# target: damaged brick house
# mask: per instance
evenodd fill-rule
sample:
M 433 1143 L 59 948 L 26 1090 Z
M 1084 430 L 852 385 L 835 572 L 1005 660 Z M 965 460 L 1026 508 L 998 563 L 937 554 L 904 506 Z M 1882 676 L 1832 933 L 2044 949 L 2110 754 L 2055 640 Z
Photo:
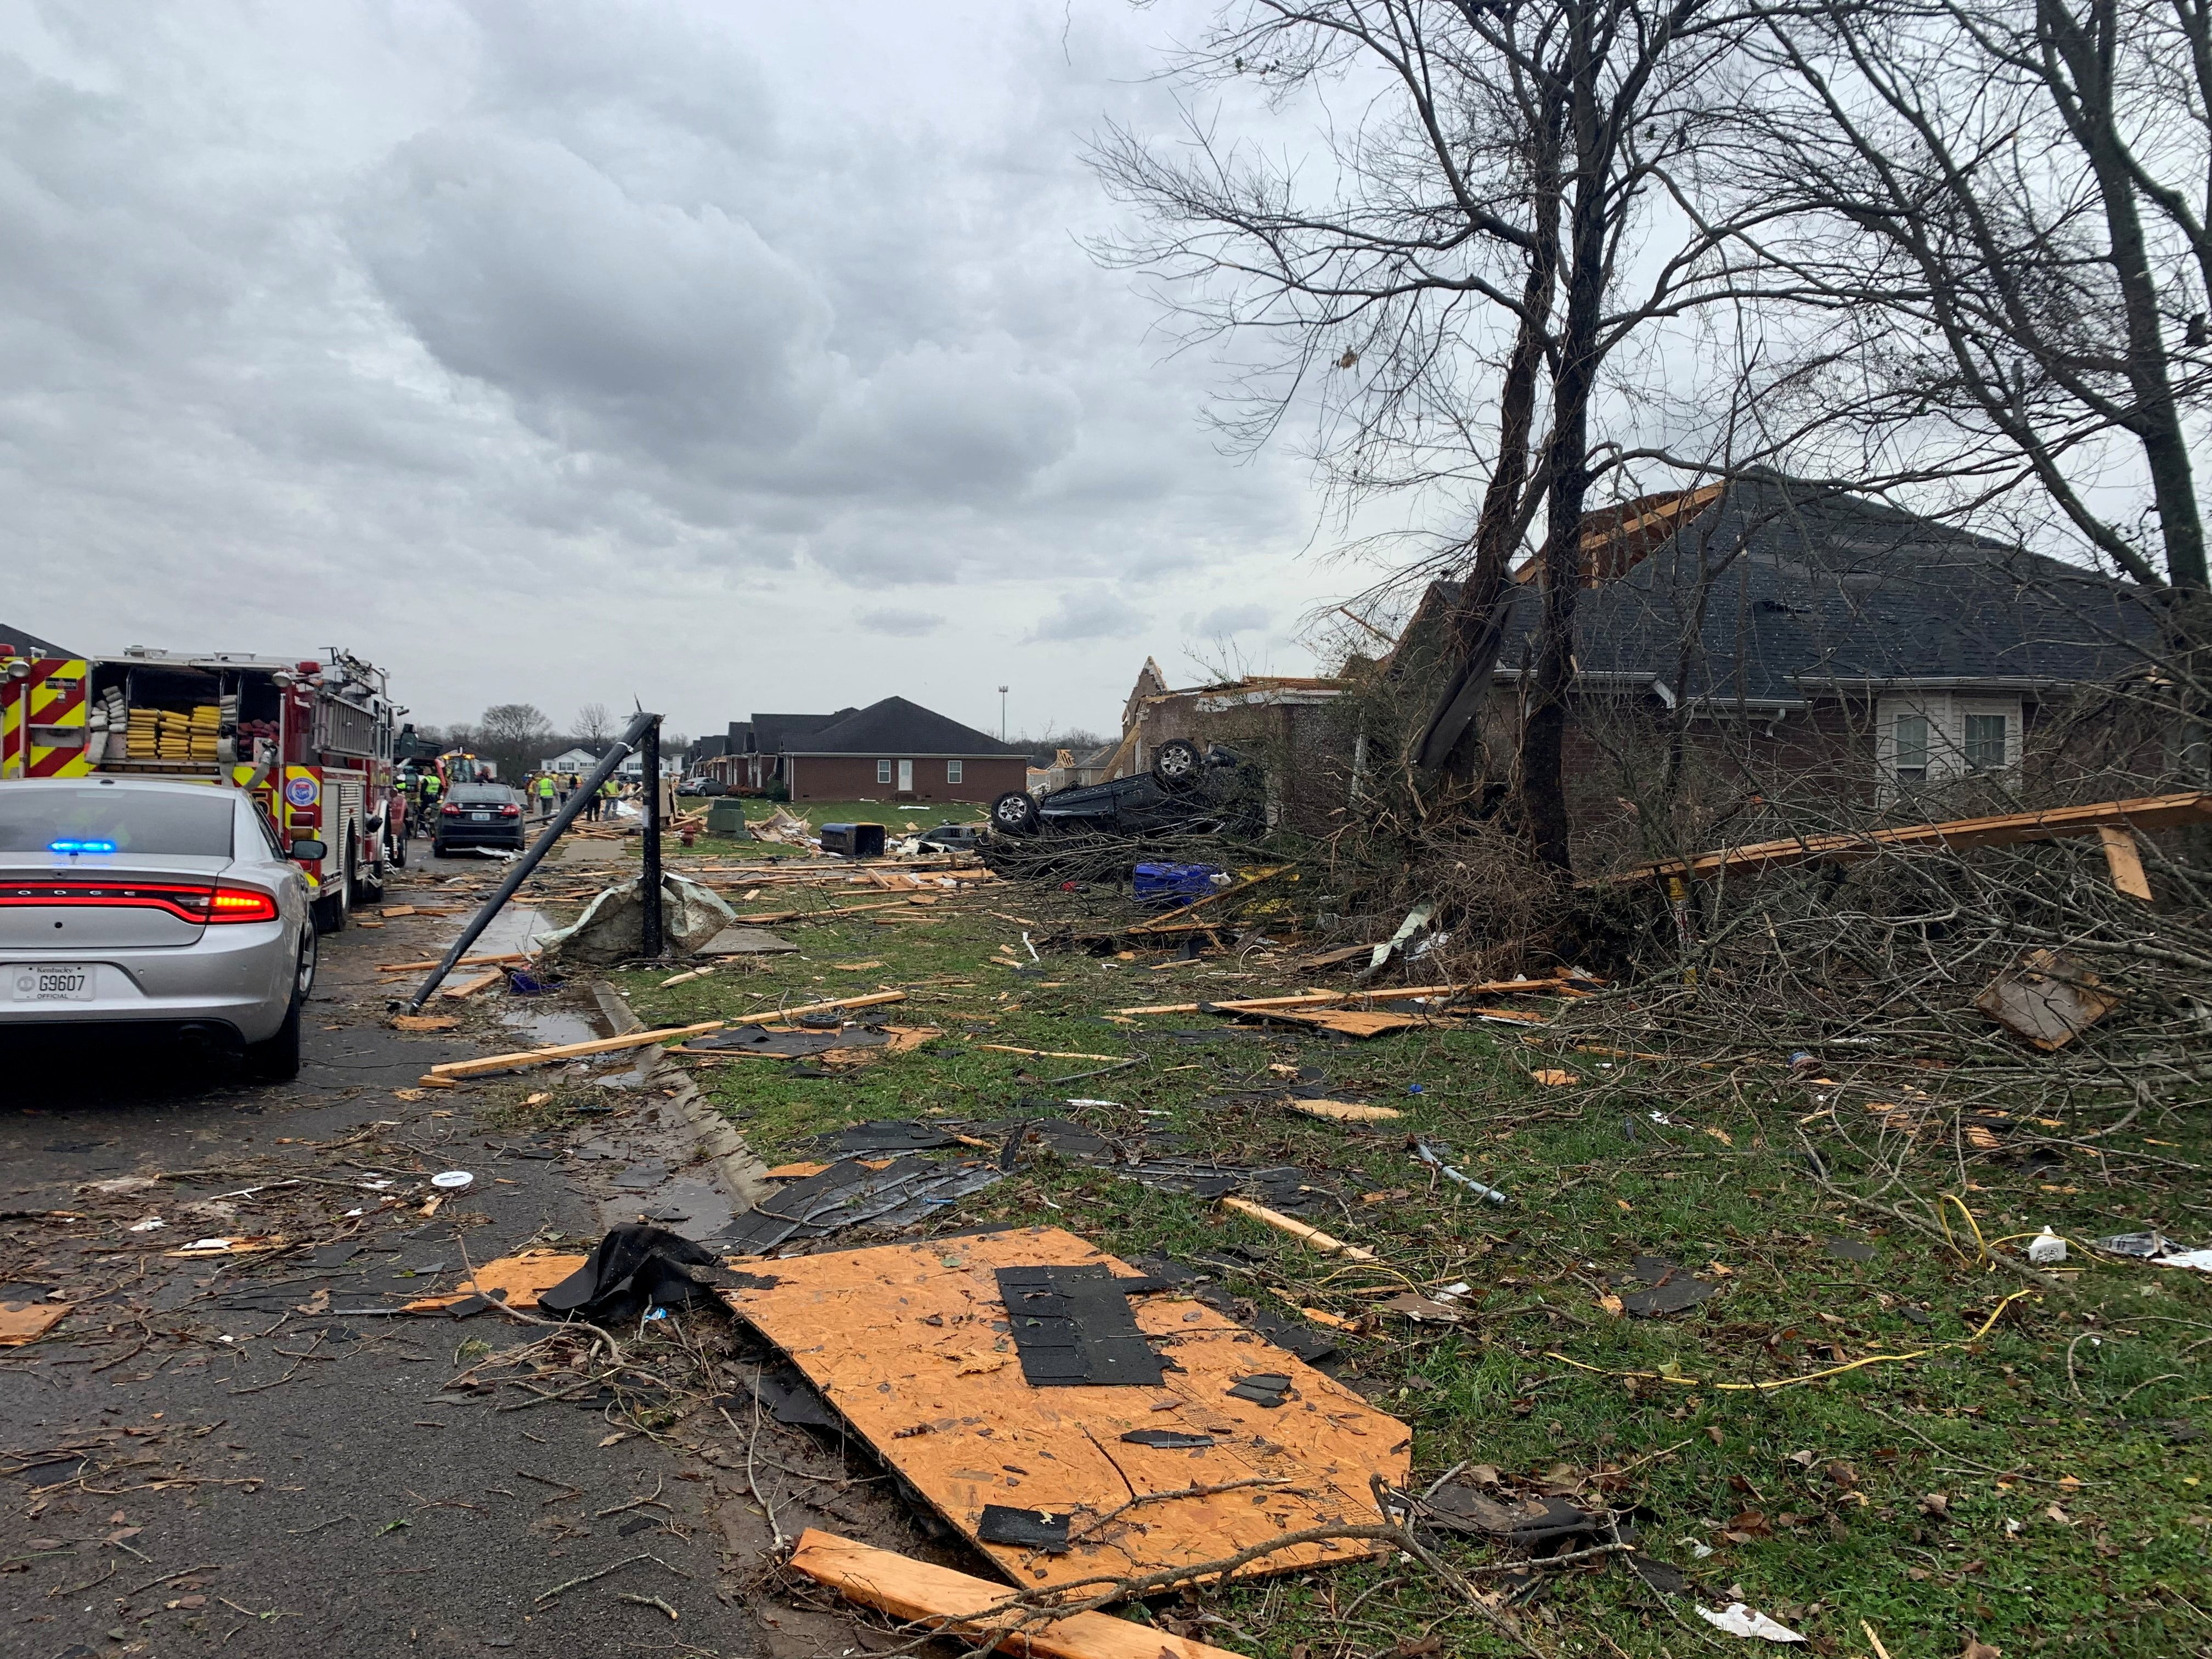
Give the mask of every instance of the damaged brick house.
M 2154 675 L 2158 630 L 2154 597 L 2130 584 L 1894 508 L 1862 495 L 1766 474 L 1641 501 L 1588 521 L 1577 605 L 1567 783 L 1578 832 L 1636 814 L 1674 758 L 1681 769 L 1694 817 L 1753 797 L 1861 807 L 1996 806 L 2031 787 L 2039 799 L 2097 799 L 2163 767 L 2154 726 L 2131 693 Z M 1515 573 L 1480 730 L 1495 755 L 1511 755 L 1519 714 L 1516 694 L 1536 659 L 1544 596 L 1534 560 Z M 1409 686 L 1441 684 L 1444 620 L 1459 586 L 1435 582 L 1425 594 L 1384 670 Z
M 1122 738 L 1108 756 L 1092 758 L 1086 769 L 1098 780 L 1130 775 L 1146 769 L 1159 745 L 1175 738 L 1224 746 L 1260 767 L 1265 775 L 1267 820 L 1313 833 L 1325 832 L 1348 798 L 1353 744 L 1334 706 L 1346 687 L 1334 678 L 1253 675 L 1191 688 L 1171 689 L 1155 662 L 1148 658 L 1125 705 Z

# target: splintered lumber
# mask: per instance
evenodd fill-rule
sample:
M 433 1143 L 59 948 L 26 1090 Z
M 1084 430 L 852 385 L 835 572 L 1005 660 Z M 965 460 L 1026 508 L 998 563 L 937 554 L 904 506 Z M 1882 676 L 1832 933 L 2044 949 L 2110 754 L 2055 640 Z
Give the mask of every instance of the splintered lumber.
M 907 999 L 907 993 L 901 991 L 886 991 L 863 994 L 813 1003 L 789 1008 L 766 1008 L 745 1017 L 744 1023 L 757 1023 L 769 1020 L 786 1021 L 812 1014 L 902 1002 Z
M 1030 1057 L 1106 1061 L 1124 1060 L 1133 1057 L 1123 1055 L 1110 1055 L 1071 1051 L 1048 1051 L 1004 1044 L 976 1043 L 972 1045 L 977 1048 Z
M 1314 1010 L 1277 1008 L 1250 1010 L 1253 1018 L 1283 1022 L 1360 1039 L 1364 1039 L 1417 1026 L 1424 1023 L 1419 1018 L 1409 1015 L 1334 1008 Z
M 1387 1121 L 1401 1118 L 1403 1115 L 1400 1109 L 1368 1103 L 1289 1097 L 1282 1103 L 1292 1109 L 1312 1117 L 1338 1121 L 1358 1122 Z
M 1370 1479 L 1401 1490 L 1409 1465 L 1410 1430 L 1359 1395 L 1205 1305 L 1176 1291 L 1136 1296 L 1126 1306 L 1146 1344 L 1175 1362 L 1158 1383 L 1036 1387 L 1006 1334 L 1009 1315 L 997 1269 L 1089 1267 L 1134 1279 L 1138 1271 L 1058 1228 L 1027 1228 L 775 1260 L 771 1273 L 717 1291 L 733 1312 L 790 1358 L 847 1423 L 914 1492 L 1017 1583 L 1031 1589 L 1205 1565 L 1306 1528 L 1379 1521 Z M 987 1504 L 1069 1516 L 1067 1552 L 1048 1554 L 980 1537 Z M 1235 1570 L 1249 1577 L 1345 1562 L 1385 1551 L 1378 1540 L 1342 1539 L 1276 1549 Z M 1285 1382 L 1284 1402 L 1272 1407 L 1230 1390 L 1256 1376 Z M 1167 1430 L 1208 1443 L 1168 1449 L 1122 1438 L 1145 1430 Z M 1158 1632 L 1146 1630 L 1142 1659 L 1157 1659 Z
M 1085 1611 L 1047 1622 L 1026 1622 L 1023 1608 L 996 1612 L 1013 1593 L 1002 1585 L 809 1528 L 802 1534 L 788 1565 L 859 1604 L 871 1607 L 906 1622 L 984 1644 L 1019 1659 L 1242 1659 L 1239 1655 L 1103 1613 Z
M 1355 1262 L 1371 1263 L 1378 1259 L 1373 1252 L 1338 1239 L 1304 1222 L 1252 1201 L 1234 1196 L 1224 1196 L 1217 1201 L 1222 1207 L 1246 1216 L 1298 1239 L 1323 1254 L 1338 1255 Z
M 455 967 L 513 966 L 527 965 L 532 958 L 526 952 L 465 956 L 455 963 Z M 439 966 L 439 959 L 430 958 L 416 961 L 378 964 L 378 972 L 398 973 L 426 970 Z
M 503 980 L 505 970 L 494 967 L 466 979 L 441 987 L 440 995 L 453 999 L 465 999 Z
M 1283 873 L 1292 866 L 1285 865 L 1266 869 L 1202 896 L 1191 902 L 1129 927 L 1124 931 L 1132 934 L 1148 932 L 1231 896 L 1243 893 Z
M 1799 865 L 1869 858 L 1895 849 L 1934 848 L 1956 850 L 2099 834 L 2106 828 L 2122 831 L 2158 829 L 2212 819 L 2212 792 L 2198 791 L 2021 813 L 1990 816 L 1869 831 L 1814 836 L 1712 851 L 1687 859 L 1654 861 L 1599 880 L 1595 884 L 1612 885 L 1668 877 L 1708 878 L 1726 872 L 1756 874 Z
M 439 1078 L 450 1079 L 520 1070 L 570 1059 L 648 1046 L 720 1029 L 730 1022 L 716 1019 L 679 1027 L 650 1029 L 613 1037 L 434 1065 L 425 1082 Z
M 2135 839 L 2127 830 L 2110 825 L 2100 825 L 2097 831 L 2112 884 L 2121 894 L 2148 902 L 2154 898 Z
M 1122 1016 L 1193 1013 L 1210 1009 L 1230 1012 L 1306 1006 L 1343 1000 L 1346 993 L 1325 990 L 1315 990 L 1283 996 L 1201 1004 L 1195 1002 L 1127 1007 L 1112 1011 Z

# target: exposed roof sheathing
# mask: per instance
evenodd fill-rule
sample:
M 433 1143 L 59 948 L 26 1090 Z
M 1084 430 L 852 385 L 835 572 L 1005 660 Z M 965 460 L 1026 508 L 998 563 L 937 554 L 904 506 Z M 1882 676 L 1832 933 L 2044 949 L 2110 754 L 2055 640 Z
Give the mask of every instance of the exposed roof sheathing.
M 1133 1298 L 1135 1322 L 1172 1364 L 1159 1386 L 1034 1387 L 1025 1381 L 996 1269 L 1100 1264 L 1119 1277 L 1140 1273 L 1065 1231 L 1039 1228 L 773 1261 L 753 1269 L 774 1286 L 724 1290 L 726 1303 L 785 1352 L 878 1454 L 971 1542 L 1024 1587 L 1212 1562 L 1290 1530 L 1376 1521 L 1370 1476 L 1401 1486 L 1408 1474 L 1411 1431 L 1350 1390 L 1207 1307 L 1173 1291 Z M 987 1504 L 1070 1515 L 1065 1554 L 986 1542 L 977 1534 Z M 1349 1560 L 1383 1547 L 1349 1539 L 1289 1548 L 1241 1569 L 1249 1577 Z M 1290 1379 L 1286 1403 L 1271 1407 L 1230 1393 L 1240 1380 L 1265 1373 Z M 1206 1437 L 1212 1443 L 1178 1449 L 1127 1443 L 1125 1434 L 1162 1429 Z M 1132 1498 L 1232 1485 L 1235 1489 L 1130 1505 Z

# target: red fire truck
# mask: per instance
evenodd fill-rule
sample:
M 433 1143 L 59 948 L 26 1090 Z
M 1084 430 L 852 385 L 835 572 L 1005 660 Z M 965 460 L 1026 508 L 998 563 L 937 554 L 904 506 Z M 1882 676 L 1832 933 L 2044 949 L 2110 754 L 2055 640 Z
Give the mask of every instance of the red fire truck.
M 405 712 L 390 700 L 385 672 L 340 649 L 299 660 L 231 653 L 181 653 L 133 647 L 117 658 L 33 657 L 0 640 L 0 781 L 108 773 L 234 782 L 253 796 L 284 841 L 321 841 L 325 857 L 300 862 L 319 890 L 316 919 L 325 933 L 342 929 L 355 902 L 380 900 L 387 872 L 405 863 L 406 799 L 393 787 L 392 746 L 397 717 Z

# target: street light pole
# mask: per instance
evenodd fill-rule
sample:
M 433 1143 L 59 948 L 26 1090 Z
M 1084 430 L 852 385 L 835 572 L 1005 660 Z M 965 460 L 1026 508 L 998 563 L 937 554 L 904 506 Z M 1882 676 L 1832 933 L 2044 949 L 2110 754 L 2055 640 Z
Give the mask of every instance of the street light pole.
M 998 688 L 1002 701 L 1000 739 L 1002 743 L 1006 742 L 1007 725 L 1007 711 L 1006 696 L 1010 687 L 1005 684 L 1000 684 Z

